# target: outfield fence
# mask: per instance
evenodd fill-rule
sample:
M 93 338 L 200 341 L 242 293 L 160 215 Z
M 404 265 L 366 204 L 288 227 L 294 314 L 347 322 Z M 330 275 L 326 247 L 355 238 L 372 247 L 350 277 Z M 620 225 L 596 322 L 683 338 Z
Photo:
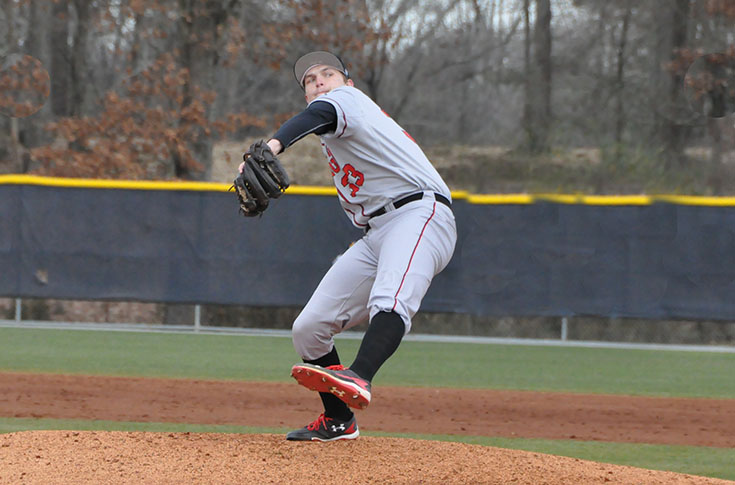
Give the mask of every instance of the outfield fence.
M 0 297 L 159 302 L 166 303 L 285 306 L 303 305 L 335 257 L 362 235 L 345 219 L 332 188 L 293 187 L 260 218 L 240 218 L 234 199 L 224 184 L 184 182 L 140 182 L 58 179 L 28 176 L 0 176 Z M 583 315 L 661 319 L 688 319 L 735 320 L 735 198 L 652 196 L 475 195 L 455 191 L 453 196 L 459 234 L 455 257 L 434 282 L 422 305 L 423 311 L 495 316 L 548 316 L 561 318 L 563 340 L 565 319 Z

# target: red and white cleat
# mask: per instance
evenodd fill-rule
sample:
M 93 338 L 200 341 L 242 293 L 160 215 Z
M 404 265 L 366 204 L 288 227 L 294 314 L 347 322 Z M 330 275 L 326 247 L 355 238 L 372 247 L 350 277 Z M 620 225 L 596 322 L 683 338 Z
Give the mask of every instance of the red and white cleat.
M 311 390 L 333 394 L 352 408 L 364 409 L 369 405 L 371 398 L 371 386 L 370 382 L 360 377 L 354 372 L 342 366 L 330 366 L 326 368 L 310 364 L 299 364 L 292 367 L 291 376 L 295 378 L 299 384 Z

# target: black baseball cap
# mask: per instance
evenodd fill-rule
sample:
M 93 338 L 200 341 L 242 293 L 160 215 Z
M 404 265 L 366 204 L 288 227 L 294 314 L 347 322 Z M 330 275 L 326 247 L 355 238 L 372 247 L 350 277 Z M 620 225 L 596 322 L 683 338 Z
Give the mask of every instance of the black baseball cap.
M 294 74 L 299 85 L 303 88 L 303 83 L 306 73 L 313 67 L 317 65 L 325 65 L 333 67 L 349 78 L 349 74 L 347 69 L 342 61 L 337 55 L 324 51 L 313 51 L 302 56 L 294 63 Z

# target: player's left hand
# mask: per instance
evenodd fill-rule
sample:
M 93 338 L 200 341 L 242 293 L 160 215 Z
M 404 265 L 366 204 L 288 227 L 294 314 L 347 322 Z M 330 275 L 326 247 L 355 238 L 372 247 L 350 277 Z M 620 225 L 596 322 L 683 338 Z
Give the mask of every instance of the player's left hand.
M 288 175 L 278 159 L 267 144 L 262 140 L 252 144 L 248 151 L 243 156 L 244 161 L 240 168 L 240 173 L 234 181 L 232 186 L 237 196 L 240 208 L 240 212 L 249 217 L 262 215 L 269 205 L 269 199 L 279 197 L 289 187 L 290 183 Z

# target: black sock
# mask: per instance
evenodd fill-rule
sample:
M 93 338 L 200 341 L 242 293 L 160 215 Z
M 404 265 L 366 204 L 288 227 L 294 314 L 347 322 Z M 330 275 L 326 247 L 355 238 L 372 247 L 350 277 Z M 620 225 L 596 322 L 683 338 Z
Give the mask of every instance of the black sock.
M 319 394 L 323 403 L 325 411 L 325 416 L 343 421 L 347 421 L 351 419 L 353 414 L 347 405 L 333 394 L 320 392 Z M 340 360 L 335 346 L 330 352 L 319 358 L 314 360 L 308 360 L 304 359 L 305 363 L 317 365 L 324 367 L 340 364 Z
M 350 369 L 364 379 L 372 380 L 375 374 L 382 365 L 397 349 L 405 333 L 405 325 L 402 318 L 396 312 L 380 312 L 374 316 L 362 341 L 356 357 Z

